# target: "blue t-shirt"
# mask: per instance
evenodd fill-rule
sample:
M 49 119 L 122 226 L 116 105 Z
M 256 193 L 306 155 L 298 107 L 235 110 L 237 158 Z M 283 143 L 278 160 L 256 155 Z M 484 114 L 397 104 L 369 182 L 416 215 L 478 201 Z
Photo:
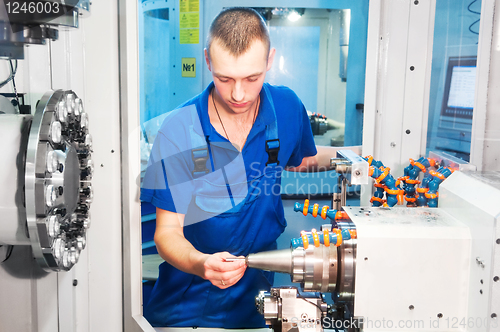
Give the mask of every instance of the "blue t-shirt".
M 276 239 L 283 231 L 286 224 L 280 193 L 280 177 L 285 166 L 298 166 L 304 157 L 315 155 L 316 151 L 309 120 L 303 104 L 293 91 L 285 87 L 264 84 L 260 94 L 260 108 L 254 124 L 241 151 L 233 147 L 226 138 L 219 134 L 210 123 L 208 112 L 208 98 L 213 86 L 212 82 L 204 92 L 182 105 L 167 116 L 154 142 L 147 171 L 143 180 L 141 199 L 165 210 L 185 214 L 184 236 L 200 251 L 209 254 L 225 251 L 235 255 L 242 255 L 276 248 Z M 145 308 L 145 316 L 155 326 L 185 326 L 239 328 L 262 327 L 264 322 L 254 306 L 254 299 L 260 290 L 269 290 L 274 275 L 249 268 L 239 283 L 225 290 L 221 290 L 201 278 L 181 272 L 165 262 L 160 268 L 160 275 L 152 294 L 150 302 Z M 278 165 L 265 165 L 271 160 L 266 148 L 266 140 L 279 139 Z M 277 123 L 277 137 L 271 137 L 270 128 Z

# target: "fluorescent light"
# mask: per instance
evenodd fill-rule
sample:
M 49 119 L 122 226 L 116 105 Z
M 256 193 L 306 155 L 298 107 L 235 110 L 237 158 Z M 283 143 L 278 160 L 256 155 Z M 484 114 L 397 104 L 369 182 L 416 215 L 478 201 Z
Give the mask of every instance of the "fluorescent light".
M 291 11 L 288 15 L 288 19 L 293 22 L 294 22 L 300 19 L 301 17 L 302 16 L 295 11 Z

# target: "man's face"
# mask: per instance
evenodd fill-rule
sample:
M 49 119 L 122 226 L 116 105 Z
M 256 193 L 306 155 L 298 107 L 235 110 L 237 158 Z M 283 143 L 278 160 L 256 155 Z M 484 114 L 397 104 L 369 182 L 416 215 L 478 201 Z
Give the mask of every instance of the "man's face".
M 207 50 L 205 50 L 206 61 L 209 69 L 212 73 L 217 95 L 215 97 L 218 103 L 222 104 L 227 112 L 238 114 L 242 114 L 255 108 L 258 97 L 263 85 L 266 73 L 271 67 L 274 57 L 275 50 L 273 48 L 268 54 L 266 46 L 259 40 L 253 41 L 248 50 L 237 58 L 224 49 L 216 39 L 211 43 L 209 60 Z

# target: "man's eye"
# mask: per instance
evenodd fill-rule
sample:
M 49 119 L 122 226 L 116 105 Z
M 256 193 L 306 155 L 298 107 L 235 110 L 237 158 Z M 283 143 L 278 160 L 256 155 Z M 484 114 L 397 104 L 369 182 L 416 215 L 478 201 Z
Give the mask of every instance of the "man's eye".
M 219 81 L 223 83 L 226 83 L 230 80 L 226 79 L 219 78 Z
M 257 77 L 253 77 L 246 79 L 250 82 L 254 82 L 259 78 Z

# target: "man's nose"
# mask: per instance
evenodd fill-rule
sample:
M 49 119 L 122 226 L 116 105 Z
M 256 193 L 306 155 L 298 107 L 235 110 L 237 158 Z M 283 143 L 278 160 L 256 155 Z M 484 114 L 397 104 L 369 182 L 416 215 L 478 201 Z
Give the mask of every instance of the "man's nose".
M 245 93 L 242 85 L 241 82 L 235 82 L 234 87 L 233 85 L 232 96 L 233 100 L 237 102 L 240 102 L 244 100 Z

